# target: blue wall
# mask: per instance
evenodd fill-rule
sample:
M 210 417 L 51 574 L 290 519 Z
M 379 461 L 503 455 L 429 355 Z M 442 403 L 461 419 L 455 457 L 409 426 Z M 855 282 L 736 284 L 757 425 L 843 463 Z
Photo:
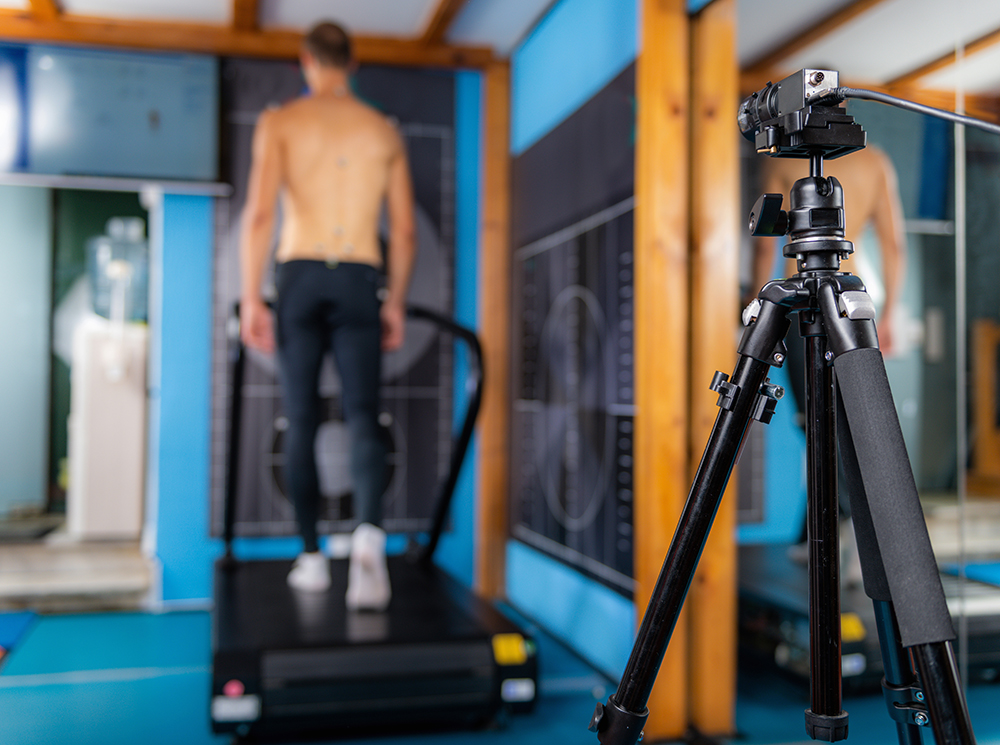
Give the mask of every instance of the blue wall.
M 511 150 L 516 155 L 528 148 L 572 113 L 635 60 L 637 52 L 637 0 L 560 0 L 543 18 L 512 55 Z
M 560 0 L 539 23 L 512 55 L 511 150 L 515 156 L 527 149 L 585 103 L 636 59 L 638 34 L 637 3 L 620 0 Z M 629 600 L 560 563 L 518 542 L 510 541 L 507 553 L 507 594 L 512 603 L 609 675 L 617 678 L 628 659 L 636 626 L 635 605 Z
M 461 71 L 455 77 L 456 210 L 455 241 L 455 316 L 458 323 L 472 329 L 478 328 L 478 255 L 480 228 L 480 199 L 481 191 L 482 113 L 481 73 Z M 474 577 L 475 493 L 477 453 L 476 439 L 473 438 L 454 495 L 451 509 L 452 529 L 443 535 L 435 555 L 435 562 L 467 586 L 472 586 Z M 467 399 L 464 383 L 468 368 L 464 346 L 457 344 L 454 376 L 455 382 L 454 407 L 456 424 L 465 414 Z
M 159 310 L 151 310 L 153 349 L 151 364 L 152 485 L 155 496 L 156 554 L 162 565 L 162 599 L 166 602 L 210 597 L 212 560 L 219 549 L 209 541 L 209 487 L 212 284 L 213 209 L 211 197 L 167 195 L 163 199 L 160 252 L 153 260 L 159 281 L 152 297 Z

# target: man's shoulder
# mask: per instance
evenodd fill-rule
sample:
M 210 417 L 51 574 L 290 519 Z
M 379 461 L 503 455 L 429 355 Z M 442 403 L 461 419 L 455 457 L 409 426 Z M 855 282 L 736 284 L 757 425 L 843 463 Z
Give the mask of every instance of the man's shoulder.
M 371 104 L 359 98 L 353 98 L 352 103 L 356 108 L 358 114 L 389 129 L 395 130 L 394 120 Z

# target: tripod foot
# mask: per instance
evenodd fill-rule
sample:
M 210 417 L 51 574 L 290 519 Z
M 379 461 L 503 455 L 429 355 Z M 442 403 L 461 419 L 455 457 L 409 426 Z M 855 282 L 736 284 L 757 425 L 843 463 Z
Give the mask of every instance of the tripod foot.
M 649 714 L 648 709 L 639 714 L 629 712 L 617 704 L 612 695 L 606 704 L 598 703 L 588 729 L 593 732 L 598 733 L 598 738 L 602 745 L 634 745 L 642 739 L 644 726 Z
M 816 714 L 811 710 L 805 710 L 806 732 L 811 739 L 827 742 L 834 742 L 846 739 L 848 735 L 848 712 L 843 712 L 834 716 L 829 716 Z

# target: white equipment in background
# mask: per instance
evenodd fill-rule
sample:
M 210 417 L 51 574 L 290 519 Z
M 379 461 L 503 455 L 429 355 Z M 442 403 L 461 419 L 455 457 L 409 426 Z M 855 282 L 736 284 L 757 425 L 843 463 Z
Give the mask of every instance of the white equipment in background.
M 72 538 L 139 540 L 143 521 L 147 411 L 146 369 L 148 330 L 145 324 L 130 321 L 145 310 L 145 275 L 144 250 L 141 221 L 125 221 L 115 217 L 109 223 L 108 235 L 93 240 L 90 249 L 94 307 L 101 315 L 89 313 L 74 328 L 71 373 L 71 397 L 68 430 L 69 481 L 67 495 L 67 531 Z
M 82 539 L 139 539 L 142 525 L 145 469 L 147 393 L 146 386 L 147 326 L 139 324 L 118 324 L 92 314 L 79 324 L 74 335 L 74 361 L 71 374 L 71 403 L 68 428 L 69 484 L 67 496 L 67 528 L 70 536 Z

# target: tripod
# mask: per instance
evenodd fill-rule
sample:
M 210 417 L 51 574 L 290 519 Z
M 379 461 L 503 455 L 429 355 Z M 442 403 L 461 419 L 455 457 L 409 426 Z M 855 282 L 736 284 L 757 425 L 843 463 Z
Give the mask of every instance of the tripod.
M 839 157 L 865 146 L 864 132 L 839 108 L 812 105 L 802 96 L 790 103 L 769 84 L 759 102 L 752 96 L 741 109 L 752 126 L 766 124 L 757 136 L 759 149 L 786 157 L 810 158 L 810 175 L 793 184 L 788 212 L 781 210 L 782 195 L 763 194 L 750 213 L 750 231 L 755 235 L 790 235 L 783 255 L 797 260 L 795 276 L 767 283 L 742 314 L 745 327 L 732 377 L 717 372 L 711 386 L 719 395 L 720 409 L 618 688 L 605 704 L 598 704 L 590 726 L 604 745 L 631 745 L 639 740 L 648 714 L 646 704 L 727 483 L 752 419 L 767 423 L 783 390 L 767 381 L 768 367 L 783 365 L 790 314 L 797 314 L 805 344 L 808 496 L 810 667 L 810 707 L 805 714 L 807 732 L 812 739 L 834 742 L 848 737 L 848 714 L 842 709 L 837 461 L 839 448 L 850 498 L 865 591 L 873 601 L 885 676 L 882 689 L 901 745 L 918 745 L 921 728 L 931 725 L 937 745 L 970 745 L 975 742 L 952 645 L 955 636 L 877 341 L 874 305 L 859 278 L 840 271 L 840 262 L 854 250 L 844 233 L 843 189 L 836 179 L 823 177 L 824 156 Z M 807 70 L 814 84 L 824 79 Z

